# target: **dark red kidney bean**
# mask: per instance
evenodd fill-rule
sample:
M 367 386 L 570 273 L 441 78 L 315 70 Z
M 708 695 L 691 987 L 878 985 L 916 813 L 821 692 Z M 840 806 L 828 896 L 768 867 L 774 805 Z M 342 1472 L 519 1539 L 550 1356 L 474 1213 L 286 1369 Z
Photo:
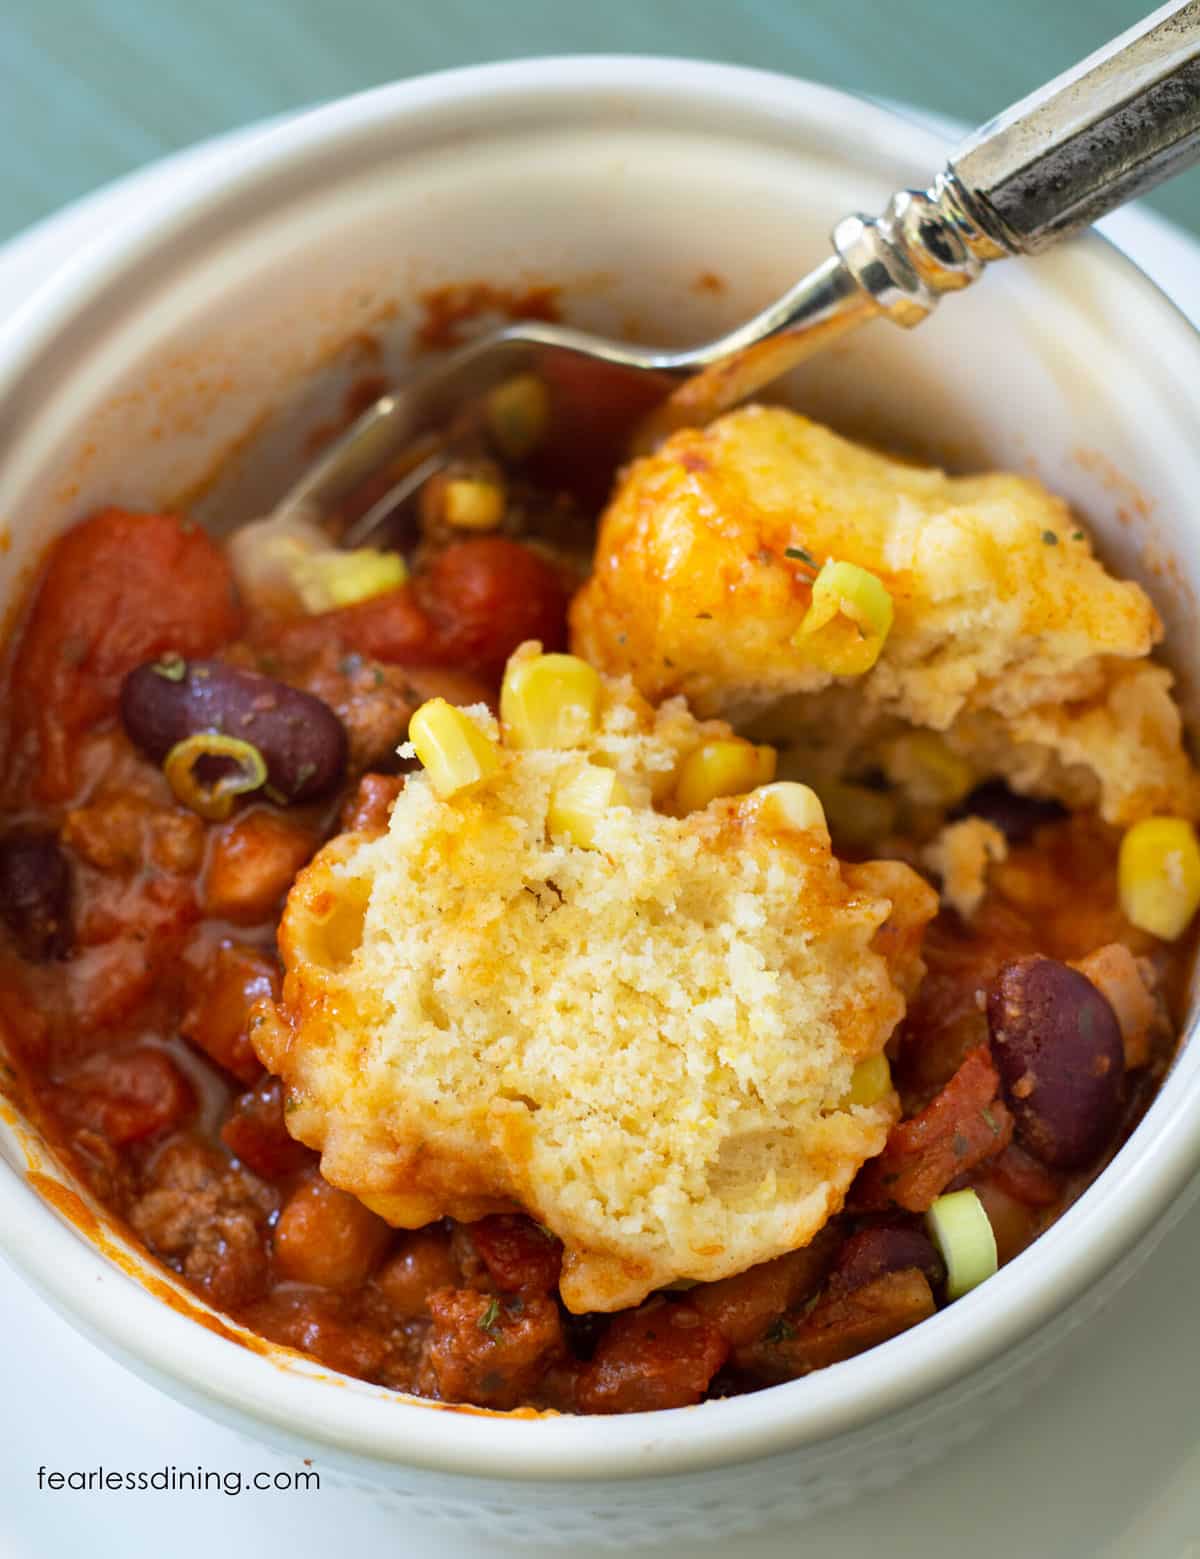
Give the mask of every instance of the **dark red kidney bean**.
M 125 677 L 120 696 L 121 720 L 130 739 L 149 756 L 161 761 L 176 743 L 196 733 L 217 732 L 254 744 L 268 768 L 268 785 L 288 801 L 304 801 L 323 795 L 335 787 L 344 775 L 347 757 L 347 734 L 339 718 L 322 699 L 260 674 L 239 669 L 217 660 L 184 660 L 174 657 L 141 665 Z
M 915 1269 L 921 1271 L 935 1290 L 945 1279 L 944 1265 L 931 1241 L 921 1230 L 902 1226 L 880 1225 L 859 1230 L 844 1241 L 837 1255 L 831 1277 L 842 1289 L 856 1289 L 891 1272 Z
M 43 831 L 20 831 L 0 839 L 0 914 L 23 957 L 32 962 L 43 962 L 66 956 L 72 946 L 71 899 L 71 873 L 66 855 L 55 834 Z
M 1033 955 L 1002 966 L 989 993 L 987 1007 L 992 1050 L 1021 1142 L 1036 1158 L 1056 1169 L 1080 1168 L 1094 1161 L 1110 1141 L 1120 1121 L 1124 1058 L 1120 1027 L 1109 1003 L 1084 975 L 1057 960 Z
M 1029 842 L 1037 828 L 1045 824 L 1058 821 L 1067 816 L 1067 810 L 1057 801 L 1014 793 L 1002 780 L 991 780 L 972 791 L 954 811 L 954 817 L 977 816 L 997 827 L 1009 843 L 1018 845 Z

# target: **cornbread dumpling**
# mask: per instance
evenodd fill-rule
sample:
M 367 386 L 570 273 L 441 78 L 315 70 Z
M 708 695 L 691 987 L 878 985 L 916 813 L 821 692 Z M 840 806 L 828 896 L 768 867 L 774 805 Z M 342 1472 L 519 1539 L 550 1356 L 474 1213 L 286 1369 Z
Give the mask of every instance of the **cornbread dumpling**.
M 673 1281 L 717 1279 L 806 1244 L 836 1210 L 861 1163 L 881 1150 L 899 1105 L 879 1058 L 921 974 L 920 937 L 937 904 L 932 890 L 904 864 L 888 861 L 842 867 L 832 856 L 820 804 L 804 786 L 776 783 L 675 816 L 675 778 L 704 744 L 731 739 L 726 725 L 694 720 L 680 699 L 652 711 L 626 680 L 599 679 L 590 720 L 571 721 L 572 746 L 508 745 L 482 705 L 464 714 L 497 761 L 451 789 L 422 771 L 409 776 L 384 835 L 342 834 L 321 851 L 291 889 L 279 937 L 286 972 L 281 999 L 253 1032 L 260 1058 L 287 1083 L 289 1131 L 321 1152 L 323 1174 L 401 1227 L 522 1208 L 564 1241 L 562 1297 L 573 1311 L 616 1310 Z M 538 654 L 526 645 L 510 663 L 510 679 Z M 559 667 L 567 684 L 583 685 L 570 667 Z
M 704 428 L 680 431 L 624 473 L 602 522 L 592 576 L 572 605 L 572 646 L 601 670 L 630 676 L 652 700 L 683 693 L 694 709 L 804 751 L 834 777 L 880 769 L 887 744 L 912 726 L 943 734 L 946 746 L 978 779 L 1003 775 L 1017 790 L 1058 797 L 1074 807 L 1096 805 L 1109 822 L 1126 823 L 1158 812 L 1194 817 L 1200 809 L 1200 782 L 1185 752 L 1169 672 L 1145 659 L 1163 633 L 1153 606 L 1138 585 L 1108 575 L 1067 505 L 1029 478 L 1001 473 L 955 478 L 862 448 L 789 410 L 750 405 Z M 849 624 L 862 627 L 866 652 L 855 661 L 852 637 L 826 647 L 807 628 L 815 581 L 832 558 L 858 569 L 858 602 L 848 598 Z M 870 642 L 870 614 L 885 613 L 888 598 L 893 612 L 881 644 Z
M 971 919 L 985 897 L 989 867 L 995 862 L 1003 862 L 1007 857 L 1007 842 L 1003 833 L 993 823 L 976 816 L 969 816 L 946 824 L 922 852 L 922 862 L 941 882 L 941 898 L 965 920 Z

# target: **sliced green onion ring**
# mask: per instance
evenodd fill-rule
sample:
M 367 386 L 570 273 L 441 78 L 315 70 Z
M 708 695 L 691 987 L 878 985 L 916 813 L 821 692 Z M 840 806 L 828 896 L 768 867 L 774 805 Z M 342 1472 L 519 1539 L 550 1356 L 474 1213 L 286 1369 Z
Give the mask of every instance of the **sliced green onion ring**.
M 267 780 L 267 764 L 260 751 L 250 742 L 216 732 L 200 732 L 187 737 L 174 745 L 163 762 L 163 771 L 176 799 L 209 821 L 223 821 L 231 815 L 236 797 L 261 788 Z M 237 766 L 231 772 L 223 773 L 210 782 L 202 781 L 196 773 L 197 766 L 204 758 L 231 761 Z
M 994 1274 L 998 1267 L 997 1249 L 993 1230 L 982 1202 L 974 1190 L 966 1189 L 938 1197 L 924 1215 L 927 1231 L 943 1258 L 947 1271 L 947 1297 L 952 1300 L 960 1297 Z

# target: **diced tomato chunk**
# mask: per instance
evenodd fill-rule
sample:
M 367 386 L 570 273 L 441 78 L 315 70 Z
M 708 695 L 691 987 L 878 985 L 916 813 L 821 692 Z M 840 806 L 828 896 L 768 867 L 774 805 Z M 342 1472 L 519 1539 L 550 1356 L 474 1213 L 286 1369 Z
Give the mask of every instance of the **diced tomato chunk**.
M 98 1132 L 114 1145 L 122 1145 L 173 1128 L 192 1112 L 196 1100 L 190 1083 L 170 1057 L 158 1049 L 143 1048 L 112 1054 L 98 1054 L 89 1058 L 64 1079 L 55 1096 L 59 1111 L 70 1127 Z
M 315 1156 L 310 1149 L 290 1136 L 286 1127 L 283 1085 L 278 1078 L 264 1077 L 257 1086 L 238 1096 L 227 1119 L 221 1129 L 221 1137 L 234 1156 L 256 1174 L 268 1180 L 274 1180 L 312 1164 Z
M 10 1056 L 31 1065 L 41 1065 L 47 1057 L 50 1039 L 50 1024 L 45 1013 L 29 1001 L 25 988 L 18 978 L 10 980 L 11 970 L 1 969 L 0 974 L 0 1063 Z M 0 1084 L 4 1077 L 4 1068 L 0 1064 Z M 4 1090 L 0 1086 L 0 1098 Z
M 33 770 L 34 793 L 43 800 L 64 800 L 76 788 L 78 740 L 88 729 L 115 712 L 121 681 L 136 665 L 169 650 L 189 657 L 208 654 L 237 635 L 240 621 L 231 570 L 224 552 L 203 531 L 172 515 L 134 513 L 110 507 L 70 529 L 54 546 L 19 643 L 12 676 L 14 731 Z
M 883 1153 L 863 1169 L 851 1197 L 856 1204 L 880 1207 L 890 1201 L 912 1212 L 925 1212 L 952 1180 L 1002 1152 L 1012 1140 L 1013 1118 L 999 1096 L 999 1077 L 986 1045 L 971 1050 L 953 1077 L 918 1114 L 893 1126 Z
M 749 1348 L 739 1351 L 736 1362 L 743 1370 L 768 1380 L 791 1379 L 845 1360 L 885 1341 L 934 1314 L 936 1307 L 928 1279 L 917 1269 L 890 1272 L 866 1284 L 847 1291 L 832 1286 L 806 1315 L 782 1323 Z
M 255 1331 L 283 1345 L 303 1351 L 331 1369 L 366 1380 L 378 1380 L 385 1370 L 390 1351 L 388 1337 L 355 1317 L 352 1299 L 329 1290 L 278 1289 L 248 1309 L 243 1319 Z
M 376 834 L 386 832 L 393 804 L 403 789 L 405 781 L 404 776 L 367 773 L 362 776 L 357 791 L 352 794 L 343 807 L 339 820 L 339 826 L 343 831 Z
M 290 662 L 312 654 L 330 644 L 380 662 L 404 664 L 436 659 L 436 627 L 418 601 L 412 585 L 406 584 L 360 603 L 297 620 L 277 630 L 269 640 L 272 651 Z
M 102 795 L 83 807 L 67 812 L 61 838 L 73 853 L 100 871 L 130 874 L 147 868 L 179 874 L 193 873 L 202 863 L 206 831 L 201 818 L 181 807 L 161 807 L 142 795 L 118 790 Z
M 734 1346 L 745 1344 L 759 1336 L 775 1318 L 814 1292 L 826 1276 L 836 1243 L 831 1231 L 823 1231 L 809 1246 L 755 1266 L 743 1272 L 715 1282 L 700 1284 L 688 1293 L 688 1302 Z
M 558 1287 L 563 1252 L 561 1242 L 525 1216 L 500 1214 L 490 1216 L 470 1226 L 470 1234 L 492 1280 L 501 1291 L 512 1292 L 526 1290 L 549 1293 Z
M 943 912 L 929 926 L 920 950 L 927 972 L 912 999 L 900 1031 L 899 1085 L 922 1093 L 939 1088 L 951 1078 L 969 1050 L 988 1041 L 987 1016 L 981 1001 L 1002 965 L 1010 959 L 1039 950 L 1036 935 L 1027 921 L 1009 906 L 988 895 L 969 925 Z
M 1027 1206 L 1036 1208 L 1053 1206 L 1062 1193 L 1063 1185 L 1061 1178 L 1040 1163 L 1015 1143 L 1011 1143 L 991 1166 L 991 1175 L 1007 1193 Z
M 698 1402 L 729 1353 L 729 1344 L 719 1331 L 688 1304 L 652 1300 L 637 1310 L 619 1313 L 603 1337 L 578 1383 L 578 1403 L 583 1412 L 614 1413 L 652 1410 L 689 1405 Z
M 518 644 L 536 638 L 548 652 L 565 646 L 567 593 L 557 569 L 530 548 L 503 537 L 483 537 L 450 546 L 435 558 L 422 582 L 425 605 L 438 627 L 438 662 L 498 671 Z
M 1010 1194 L 995 1171 L 995 1165 L 989 1165 L 983 1172 L 972 1178 L 972 1187 L 982 1203 L 996 1242 L 998 1265 L 1005 1265 L 1024 1249 L 1037 1234 L 1041 1221 L 1041 1211 Z
M 234 943 L 220 946 L 190 982 L 190 1001 L 179 1028 L 182 1036 L 247 1085 L 257 1080 L 263 1068 L 249 1040 L 250 1012 L 260 1000 L 279 998 L 281 980 L 275 960 L 259 949 Z
M 181 977 L 180 952 L 199 914 L 190 882 L 177 877 L 146 875 L 133 884 L 115 877 L 99 878 L 82 907 L 77 928 L 79 951 L 70 965 L 70 996 L 76 1020 L 92 1031 L 125 1021 L 146 1001 L 175 995 Z
M 297 873 L 305 866 L 319 843 L 312 829 L 264 807 L 253 807 L 217 829 L 210 851 L 203 903 L 208 915 L 246 925 L 268 919 L 287 893 Z
M 505 537 L 482 537 L 449 546 L 435 558 L 426 572 L 407 584 L 359 604 L 292 623 L 277 632 L 272 646 L 287 660 L 312 652 L 330 643 L 381 662 L 418 666 L 446 666 L 494 675 L 519 643 L 536 638 L 550 651 L 565 644 L 567 592 L 558 571 L 531 548 Z
M 94 876 L 86 893 L 80 893 L 76 940 L 80 947 L 91 947 L 126 938 L 141 944 L 148 958 L 154 958 L 161 949 L 166 955 L 177 952 L 179 942 L 200 915 L 191 881 L 177 876 L 146 872 L 132 882 L 116 876 Z

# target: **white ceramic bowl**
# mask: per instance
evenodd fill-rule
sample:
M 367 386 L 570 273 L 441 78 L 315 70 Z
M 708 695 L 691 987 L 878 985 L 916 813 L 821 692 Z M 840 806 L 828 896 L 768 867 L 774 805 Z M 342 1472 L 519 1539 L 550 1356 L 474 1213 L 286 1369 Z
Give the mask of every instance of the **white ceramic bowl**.
M 0 516 L 10 543 L 0 556 L 0 597 L 7 600 L 52 534 L 96 503 L 161 504 L 196 486 L 266 411 L 298 405 L 270 458 L 287 462 L 329 396 L 296 400 L 296 386 L 360 332 L 385 325 L 388 356 L 401 361 L 420 292 L 455 280 L 558 281 L 571 320 L 677 343 L 705 336 L 769 300 L 826 251 L 826 231 L 847 210 L 877 210 L 895 187 L 929 179 L 945 152 L 927 133 L 868 104 L 806 83 L 735 69 L 660 59 L 543 60 L 451 73 L 369 93 L 267 129 L 202 167 L 127 226 L 82 252 L 0 330 Z M 717 1535 L 878 1488 L 972 1432 L 1044 1369 L 1065 1338 L 1132 1271 L 1183 1205 L 1200 1153 L 1200 1046 L 1190 1043 L 1119 1159 L 1045 1238 L 978 1290 L 908 1335 L 812 1377 L 751 1396 L 685 1410 L 610 1419 L 507 1418 L 409 1401 L 268 1348 L 253 1351 L 196 1322 L 193 1302 L 163 1303 L 163 1274 L 61 1191 L 58 1212 L 28 1182 L 30 1168 L 69 1186 L 32 1131 L 9 1111 L 0 1122 L 0 1236 L 10 1257 L 70 1321 L 141 1374 L 250 1435 L 310 1456 L 420 1516 L 477 1524 L 507 1536 L 625 1541 Z M 958 464 L 1028 467 L 1086 512 L 1113 563 L 1148 582 L 1168 620 L 1190 707 L 1199 562 L 1193 516 L 1200 466 L 1192 412 L 1200 349 L 1192 329 L 1126 260 L 1095 238 L 1037 262 L 1008 263 L 911 336 L 879 323 L 795 376 L 798 403 L 841 427 Z

